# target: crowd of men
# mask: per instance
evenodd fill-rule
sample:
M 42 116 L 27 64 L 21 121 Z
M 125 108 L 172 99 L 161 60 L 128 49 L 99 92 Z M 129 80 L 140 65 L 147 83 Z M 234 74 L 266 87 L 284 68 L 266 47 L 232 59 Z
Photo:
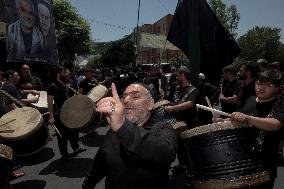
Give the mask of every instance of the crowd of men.
M 9 70 L 2 74 L 3 78 L 0 88 L 18 100 L 13 101 L 5 95 L 1 94 L 1 116 L 18 107 L 24 105 L 28 106 L 38 100 L 39 89 L 47 91 L 48 116 L 47 123 L 56 126 L 58 146 L 62 161 L 66 161 L 73 157 L 66 149 L 69 141 L 75 154 L 88 150 L 79 144 L 79 133 L 66 127 L 60 119 L 61 109 L 65 101 L 76 93 L 84 95 L 88 94 L 92 88 L 100 84 L 106 86 L 111 92 L 108 97 L 102 98 L 96 105 L 96 111 L 105 115 L 105 124 L 111 126 L 103 144 L 97 153 L 90 171 L 86 175 L 82 187 L 86 189 L 94 188 L 101 179 L 106 177 L 105 184 L 107 188 L 166 188 L 170 179 L 168 174 L 171 164 L 177 155 L 179 163 L 178 169 L 190 174 L 188 160 L 182 140 L 177 135 L 172 126 L 173 120 L 184 121 L 189 129 L 211 123 L 215 121 L 222 121 L 226 118 L 221 117 L 217 119 L 209 112 L 197 109 L 196 104 L 209 106 L 221 104 L 221 110 L 232 115 L 230 119 L 248 124 L 255 128 L 255 140 L 258 141 L 259 156 L 270 176 L 270 182 L 258 188 L 272 189 L 276 176 L 276 161 L 279 143 L 281 138 L 281 130 L 284 119 L 284 109 L 281 91 L 282 81 L 280 71 L 276 66 L 271 66 L 266 60 L 262 59 L 256 62 L 246 62 L 238 71 L 234 66 L 230 65 L 223 68 L 223 76 L 220 86 L 215 86 L 206 81 L 206 76 L 200 72 L 196 77 L 191 74 L 189 69 L 185 65 L 178 68 L 172 67 L 171 76 L 167 78 L 158 65 L 154 65 L 147 71 L 140 69 L 129 71 L 117 69 L 100 71 L 89 68 L 85 68 L 80 74 L 71 76 L 69 69 L 59 66 L 56 71 L 56 79 L 45 87 L 39 78 L 32 75 L 27 64 L 22 65 L 19 73 L 13 70 Z M 168 100 L 161 108 L 154 105 L 164 100 Z M 35 94 L 34 98 L 26 98 L 29 93 Z M 6 182 L 5 187 L 9 189 L 13 187 Z M 192 82 L 193 77 L 196 81 Z M 3 143 L 7 144 L 4 139 Z

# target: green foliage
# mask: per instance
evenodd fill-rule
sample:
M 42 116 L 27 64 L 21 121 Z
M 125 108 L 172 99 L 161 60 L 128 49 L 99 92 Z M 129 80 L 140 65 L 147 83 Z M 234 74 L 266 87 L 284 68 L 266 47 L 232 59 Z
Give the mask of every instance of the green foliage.
M 282 31 L 278 28 L 264 27 L 260 27 L 256 26 L 238 39 L 241 48 L 241 52 L 240 57 L 247 60 L 254 60 L 254 61 L 260 58 L 264 58 L 271 62 L 279 61 L 281 57 L 281 52 L 283 56 L 283 44 L 281 44 L 280 39 L 280 31 Z
M 111 42 L 110 46 L 106 51 L 102 53 L 102 58 L 101 65 L 104 67 L 112 67 L 119 66 L 128 65 L 134 62 L 135 60 L 135 50 L 133 42 L 129 37 L 128 37 L 123 38 L 123 39 L 112 42 Z
M 237 35 L 236 30 L 237 30 L 240 17 L 240 15 L 237 9 L 236 5 L 232 4 L 231 6 L 227 8 L 226 4 L 223 3 L 222 0 L 209 0 L 209 4 L 212 9 L 216 15 L 218 19 L 223 25 L 232 35 L 236 37 Z
M 90 53 L 90 47 L 91 43 L 90 36 L 90 31 L 91 31 L 89 23 L 88 23 L 79 15 L 77 10 L 72 6 L 68 0 L 54 0 L 54 16 L 56 32 L 57 40 L 57 46 L 59 54 L 59 60 L 65 65 L 72 67 L 73 65 L 73 61 L 75 58 L 75 54 L 86 54 Z

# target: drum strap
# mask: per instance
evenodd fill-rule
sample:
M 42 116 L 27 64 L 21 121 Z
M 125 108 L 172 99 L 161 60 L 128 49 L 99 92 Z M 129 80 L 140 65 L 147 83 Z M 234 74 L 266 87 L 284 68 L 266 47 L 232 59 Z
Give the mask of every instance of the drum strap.
M 192 87 L 181 100 L 178 104 L 180 104 L 186 101 L 186 100 L 196 88 L 194 86 L 190 85 Z
M 0 90 L 0 94 L 1 93 L 5 95 L 9 98 L 14 102 L 21 106 L 21 107 L 25 107 L 26 105 L 19 100 L 14 97 L 7 92 L 3 90 Z

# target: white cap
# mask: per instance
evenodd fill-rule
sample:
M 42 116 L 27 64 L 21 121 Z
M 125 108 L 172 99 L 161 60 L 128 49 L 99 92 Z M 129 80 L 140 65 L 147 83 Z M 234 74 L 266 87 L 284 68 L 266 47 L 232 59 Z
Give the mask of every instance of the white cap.
M 203 73 L 199 73 L 198 78 L 199 76 L 199 79 L 205 80 L 205 75 Z

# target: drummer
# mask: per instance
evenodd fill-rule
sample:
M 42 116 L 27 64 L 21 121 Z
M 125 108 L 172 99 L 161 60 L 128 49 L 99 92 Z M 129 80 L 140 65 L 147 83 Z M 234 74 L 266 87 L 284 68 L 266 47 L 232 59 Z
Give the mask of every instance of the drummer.
M 261 73 L 260 74 L 255 84 L 256 96 L 255 101 L 250 101 L 248 107 L 252 107 L 252 110 L 247 110 L 247 112 L 255 112 L 254 116 L 246 114 L 239 112 L 233 112 L 231 118 L 233 120 L 247 123 L 252 126 L 256 128 L 257 136 L 255 148 L 259 153 L 260 157 L 263 161 L 265 167 L 269 172 L 271 179 L 267 186 L 263 187 L 266 189 L 273 189 L 274 182 L 277 175 L 277 154 L 280 138 L 280 130 L 283 125 L 284 121 L 284 103 L 283 98 L 278 94 L 280 86 L 281 81 L 281 75 L 279 71 L 275 70 L 268 70 Z
M 30 68 L 27 64 L 23 64 L 21 67 L 20 72 L 20 78 L 19 85 L 22 90 L 43 90 L 43 84 L 40 78 L 35 76 L 31 74 L 30 69 Z
M 56 124 L 55 125 L 58 130 L 57 135 L 58 145 L 62 160 L 67 160 L 71 158 L 71 156 L 68 152 L 67 146 L 69 141 L 74 152 L 76 154 L 86 150 L 85 148 L 80 147 L 78 140 L 79 140 L 79 134 L 77 131 L 73 131 L 64 126 L 60 119 L 60 114 L 61 108 L 65 101 L 74 94 L 70 89 L 66 86 L 70 80 L 70 73 L 68 69 L 62 66 L 58 66 L 56 76 L 56 80 L 48 86 L 47 93 L 48 111 L 50 112 L 48 121 L 50 125 Z
M 35 96 L 40 94 L 38 91 L 34 90 L 21 90 L 18 86 L 20 78 L 19 74 L 15 71 L 13 70 L 9 70 L 5 72 L 5 75 L 6 81 L 3 85 L 2 90 L 6 91 L 9 94 L 13 97 L 20 101 L 24 104 L 26 105 L 30 105 L 32 103 L 36 103 L 38 100 L 38 96 Z M 32 98 L 27 99 L 27 94 L 29 94 L 30 93 L 34 95 L 36 95 Z
M 86 94 L 93 88 L 98 85 L 98 81 L 95 79 L 94 74 L 95 73 L 93 69 L 89 68 L 85 68 L 84 70 L 84 74 L 85 78 L 79 83 L 79 93 L 84 95 L 88 95 Z

